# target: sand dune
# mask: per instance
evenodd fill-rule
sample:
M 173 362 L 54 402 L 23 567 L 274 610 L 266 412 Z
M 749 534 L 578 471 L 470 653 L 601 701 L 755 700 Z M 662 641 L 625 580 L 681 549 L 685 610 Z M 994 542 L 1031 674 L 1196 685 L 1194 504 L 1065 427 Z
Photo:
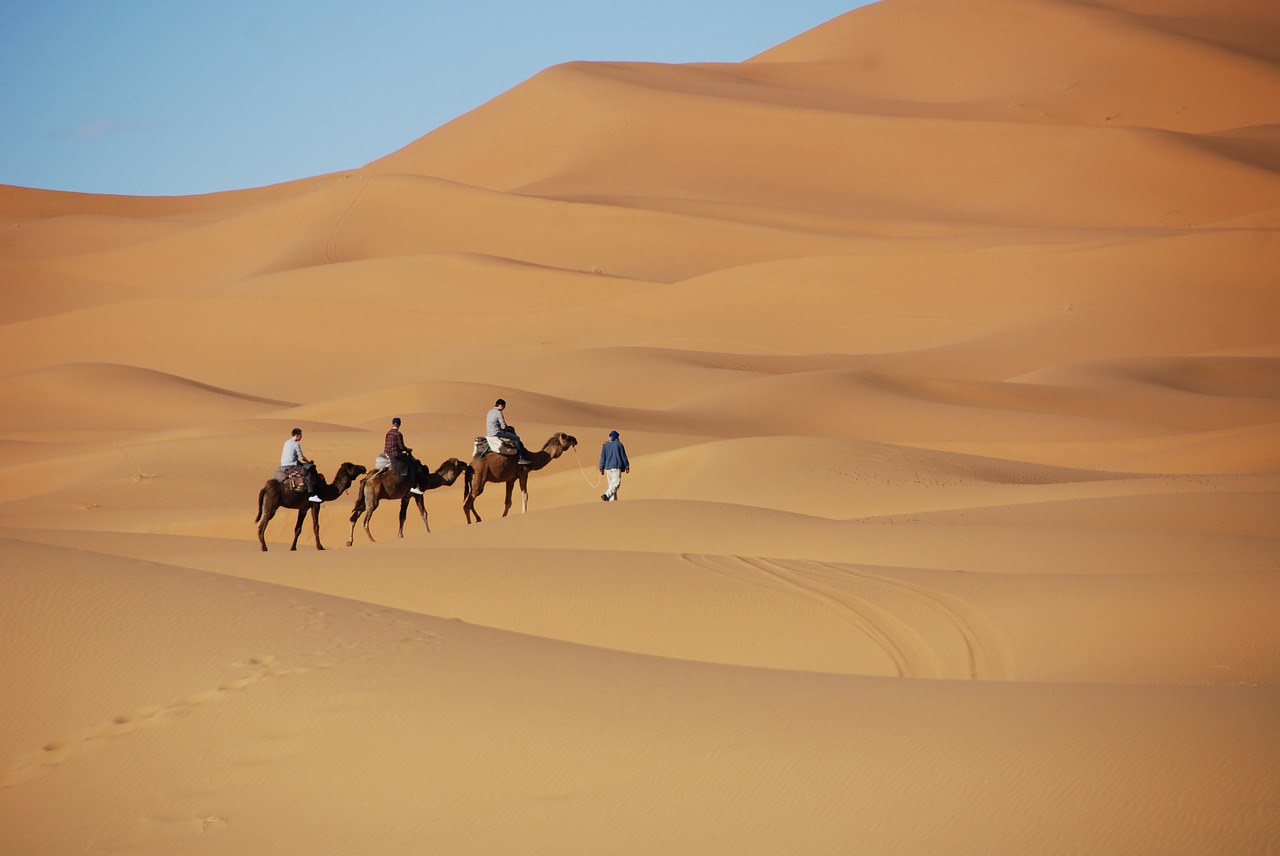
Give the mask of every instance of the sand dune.
M 11 690 L 0 741 L 0 839 L 9 853 L 956 853 L 1271 853 L 1280 841 L 1280 657 L 1274 618 L 1280 558 L 1280 12 L 1262 1 L 881 0 L 737 64 L 571 63 L 548 69 L 459 119 L 361 168 L 270 187 L 166 200 L 0 188 L 0 677 Z M 469 456 L 496 397 L 531 448 L 564 431 L 579 444 L 529 477 L 527 514 L 491 483 L 475 501 L 484 523 L 465 523 L 461 484 L 429 490 L 397 538 L 399 502 L 383 502 L 364 531 L 351 517 L 358 487 L 317 509 L 323 553 L 292 510 L 275 515 L 258 550 L 255 501 L 292 426 L 329 478 L 345 460 L 372 468 L 392 416 L 427 465 Z M 633 462 L 616 503 L 602 504 L 598 448 L 617 428 Z
M 290 403 L 252 397 L 149 370 L 126 366 L 80 364 L 54 366 L 4 378 L 0 393 L 13 411 L 6 421 L 6 428 L 32 432 L 51 427 L 92 425 L 95 429 L 118 430 L 152 430 L 259 414 L 266 407 L 288 407 Z

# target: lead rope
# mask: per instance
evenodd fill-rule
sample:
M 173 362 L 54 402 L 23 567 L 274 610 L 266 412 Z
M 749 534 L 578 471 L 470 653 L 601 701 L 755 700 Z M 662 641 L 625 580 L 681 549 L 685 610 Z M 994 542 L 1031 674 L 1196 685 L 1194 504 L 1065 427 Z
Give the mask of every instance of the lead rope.
M 598 489 L 600 484 L 601 477 L 598 474 L 594 483 L 593 483 L 587 478 L 585 470 L 575 445 L 572 447 L 578 462 L 579 469 L 582 474 L 585 481 L 594 489 Z

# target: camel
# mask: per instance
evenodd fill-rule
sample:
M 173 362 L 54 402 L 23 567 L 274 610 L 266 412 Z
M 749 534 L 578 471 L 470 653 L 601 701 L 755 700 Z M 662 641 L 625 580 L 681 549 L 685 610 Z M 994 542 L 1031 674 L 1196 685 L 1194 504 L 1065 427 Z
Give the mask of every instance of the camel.
M 298 514 L 291 551 L 296 551 L 304 520 L 310 509 L 312 516 L 317 550 L 324 550 L 320 540 L 318 513 L 320 504 L 309 501 L 310 493 L 286 489 L 282 483 L 273 478 L 268 480 L 260 491 L 258 501 L 258 536 L 262 551 L 267 551 L 265 536 L 266 527 L 279 508 L 297 509 Z M 343 494 L 359 476 L 367 472 L 364 466 L 345 461 L 341 466 L 332 484 L 326 483 L 323 475 L 316 473 L 320 484 L 315 494 L 327 502 L 335 500 Z
M 527 482 L 529 472 L 543 468 L 566 451 L 576 446 L 577 438 L 559 431 L 545 443 L 541 451 L 529 455 L 530 465 L 518 465 L 514 456 L 491 453 L 473 459 L 470 465 L 474 471 L 464 487 L 464 513 L 469 525 L 473 514 L 477 523 L 482 521 L 474 506 L 475 499 L 482 493 L 486 482 L 505 482 L 506 490 L 503 517 L 507 516 L 511 507 L 514 484 L 518 479 L 522 493 L 522 512 L 527 512 L 528 499 Z
M 370 520 L 381 500 L 400 500 L 399 527 L 397 537 L 403 538 L 403 528 L 406 518 L 408 505 L 411 498 L 415 500 L 428 534 L 430 532 L 423 494 L 411 494 L 409 477 L 396 475 L 390 468 L 385 468 L 362 478 L 355 505 L 350 517 L 351 536 L 347 543 L 349 547 L 353 545 L 356 522 L 363 513 L 363 528 L 370 541 L 375 541 L 369 529 Z M 433 472 L 427 472 L 424 477 L 423 489 L 428 490 L 443 486 L 452 486 L 459 476 L 469 472 L 469 466 L 457 458 L 448 458 Z

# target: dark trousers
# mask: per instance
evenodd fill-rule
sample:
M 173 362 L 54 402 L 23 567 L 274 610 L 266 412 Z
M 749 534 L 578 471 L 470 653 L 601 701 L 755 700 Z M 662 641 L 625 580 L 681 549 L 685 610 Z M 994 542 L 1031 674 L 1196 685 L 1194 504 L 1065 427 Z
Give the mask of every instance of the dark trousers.
M 315 494 L 319 488 L 319 481 L 315 464 L 311 463 L 296 465 L 298 469 L 302 472 L 307 489 L 310 493 Z
M 403 454 L 391 460 L 392 469 L 395 474 L 408 478 L 412 486 L 419 487 L 419 480 L 422 467 L 421 463 L 411 454 Z

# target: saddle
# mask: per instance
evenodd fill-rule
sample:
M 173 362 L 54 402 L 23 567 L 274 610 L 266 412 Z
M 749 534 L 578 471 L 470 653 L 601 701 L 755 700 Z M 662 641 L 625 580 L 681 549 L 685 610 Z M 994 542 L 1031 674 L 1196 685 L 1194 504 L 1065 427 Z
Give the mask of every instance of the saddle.
M 514 443 L 508 439 L 494 436 L 477 436 L 475 440 L 474 457 L 482 457 L 491 452 L 508 456 L 516 455 L 517 449 Z
M 296 492 L 308 492 L 307 482 L 303 468 L 294 466 L 296 467 L 283 467 L 278 469 L 275 475 L 277 481 L 281 483 L 285 489 Z

